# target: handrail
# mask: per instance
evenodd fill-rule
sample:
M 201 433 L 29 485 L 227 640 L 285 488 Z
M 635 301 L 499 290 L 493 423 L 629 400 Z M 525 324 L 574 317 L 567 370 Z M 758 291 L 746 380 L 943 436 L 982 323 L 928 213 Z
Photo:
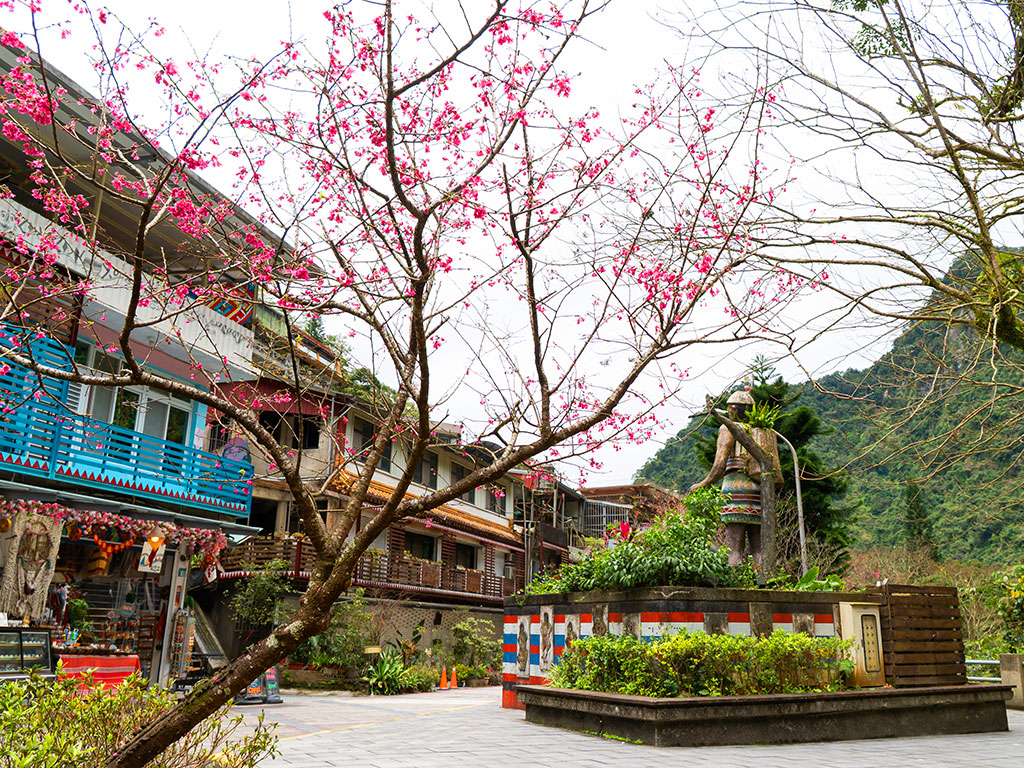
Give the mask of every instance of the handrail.
M 999 667 L 1001 663 L 997 660 L 975 659 L 966 659 L 964 663 L 968 666 L 990 666 Z M 968 680 L 974 682 L 1001 683 L 1002 679 L 1001 676 L 992 677 L 990 676 L 967 676 Z
M 521 585 L 518 580 L 480 571 L 463 569 L 452 563 L 439 561 L 425 561 L 397 552 L 370 549 L 360 556 L 352 573 L 354 583 L 363 586 L 387 588 L 400 588 L 478 596 L 491 599 L 502 598 L 514 593 Z M 274 539 L 270 538 L 256 538 L 221 553 L 221 566 L 227 578 L 244 577 L 276 560 L 283 560 L 286 564 L 285 574 L 293 578 L 307 578 L 314 565 L 314 552 L 308 540 L 299 538 Z

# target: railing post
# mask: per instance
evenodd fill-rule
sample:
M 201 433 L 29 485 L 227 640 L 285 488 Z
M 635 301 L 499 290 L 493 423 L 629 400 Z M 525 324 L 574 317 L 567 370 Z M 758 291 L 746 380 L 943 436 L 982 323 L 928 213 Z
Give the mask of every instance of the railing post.
M 61 443 L 64 434 L 63 425 L 63 420 L 64 416 L 58 414 L 54 411 L 53 430 L 48 458 L 47 475 L 51 479 L 55 477 L 57 465 L 59 459 Z M 35 413 L 38 421 L 39 412 L 34 410 Z

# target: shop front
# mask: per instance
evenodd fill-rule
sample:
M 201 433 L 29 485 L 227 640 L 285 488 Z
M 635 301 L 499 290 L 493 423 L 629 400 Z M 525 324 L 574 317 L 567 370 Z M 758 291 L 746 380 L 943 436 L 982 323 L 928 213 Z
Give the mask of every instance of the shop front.
M 195 582 L 215 578 L 217 557 L 232 536 L 243 537 L 251 530 L 245 526 L 66 493 L 58 501 L 16 497 L 16 483 L 0 483 L 0 559 L 0 678 L 28 675 L 33 668 L 45 674 L 92 678 L 94 687 L 113 687 L 134 672 L 162 684 L 200 673 L 195 667 L 203 654 L 193 654 L 195 639 L 193 610 L 187 593 L 190 574 Z

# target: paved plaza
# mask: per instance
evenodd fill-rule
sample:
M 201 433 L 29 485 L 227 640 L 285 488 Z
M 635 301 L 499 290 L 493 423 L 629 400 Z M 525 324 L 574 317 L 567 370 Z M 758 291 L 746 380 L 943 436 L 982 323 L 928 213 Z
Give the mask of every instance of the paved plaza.
M 1024 712 L 1009 711 L 1010 731 L 1003 733 L 774 746 L 682 748 L 654 748 L 528 724 L 521 711 L 500 709 L 500 689 L 495 687 L 387 697 L 285 693 L 285 704 L 265 707 L 267 719 L 278 723 L 281 755 L 267 767 L 285 766 L 367 768 L 511 767 L 550 766 L 561 768 L 589 768 L 599 766 L 643 766 L 647 768 L 705 766 L 711 767 L 794 768 L 804 766 L 819 768 L 905 768 L 909 766 L 970 766 L 1024 768 Z M 240 707 L 249 722 L 260 712 L 259 707 Z

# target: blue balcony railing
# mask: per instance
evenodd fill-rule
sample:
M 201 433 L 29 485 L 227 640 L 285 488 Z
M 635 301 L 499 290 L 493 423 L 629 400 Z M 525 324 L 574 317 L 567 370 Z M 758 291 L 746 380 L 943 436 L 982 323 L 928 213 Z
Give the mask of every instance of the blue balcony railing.
M 253 465 L 233 460 L 71 413 L 66 406 L 68 383 L 48 378 L 40 379 L 27 368 L 13 364 L 0 353 L 0 469 L 72 483 L 76 485 L 119 491 L 132 496 L 168 501 L 191 507 L 245 518 L 250 512 Z M 65 347 L 43 336 L 31 341 L 31 352 L 39 363 L 67 370 L 71 367 Z M 18 338 L 24 331 L 13 332 L 0 326 L 0 352 L 18 345 Z

